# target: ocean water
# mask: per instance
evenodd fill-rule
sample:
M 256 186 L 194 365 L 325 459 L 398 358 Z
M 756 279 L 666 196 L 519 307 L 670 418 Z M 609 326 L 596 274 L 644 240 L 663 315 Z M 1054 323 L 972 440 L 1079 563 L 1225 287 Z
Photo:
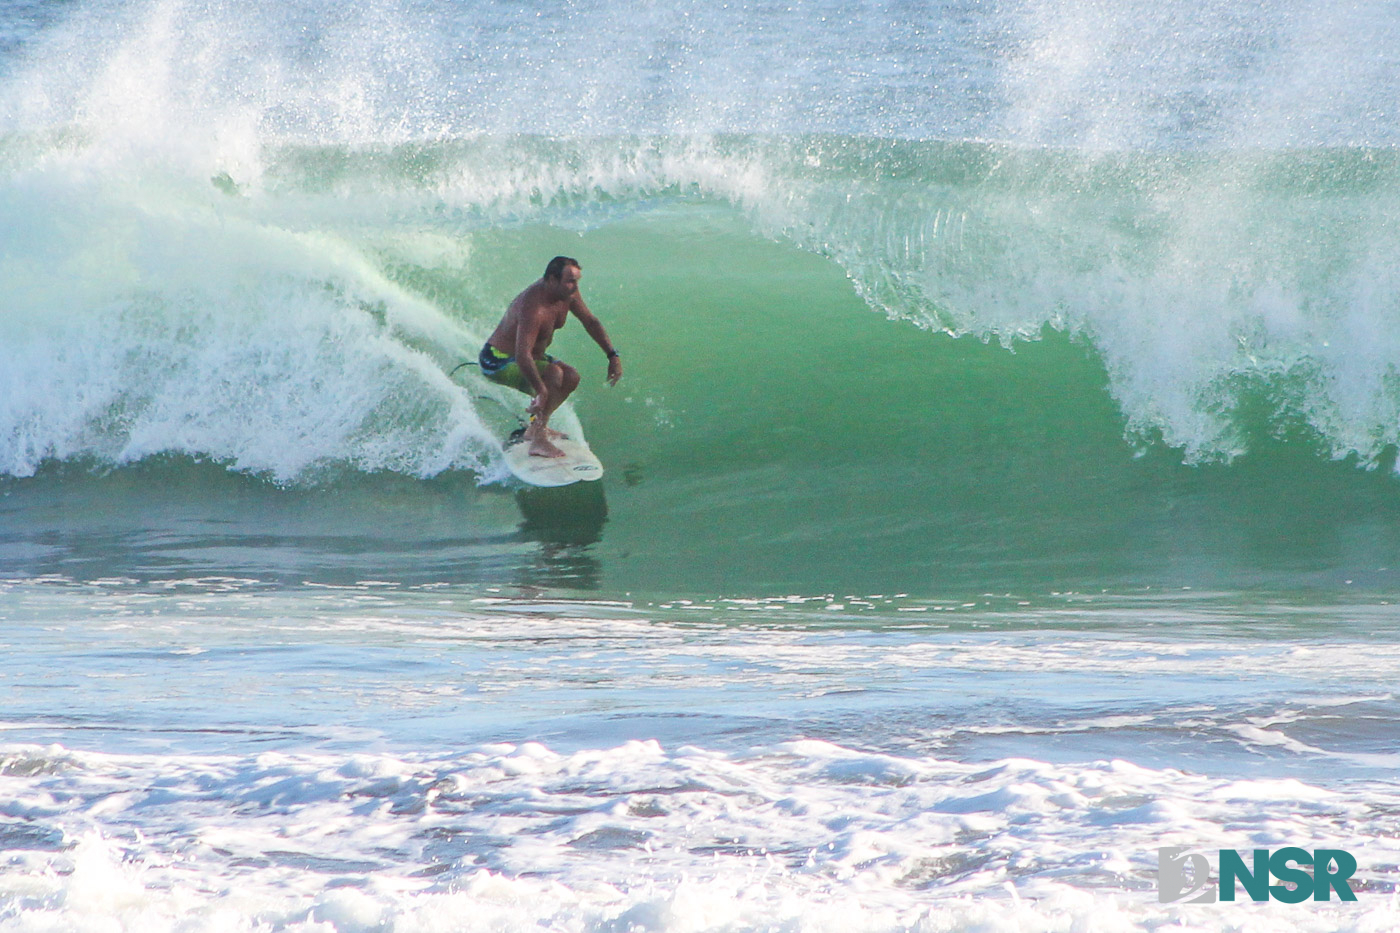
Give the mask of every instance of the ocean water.
M 868 931 L 1389 930 L 1400 928 L 1400 297 L 1400 4 L 989 0 L 676 3 L 255 0 L 10 0 L 0 3 L 0 929 L 20 931 L 508 931 L 864 933 Z M 557 253 L 581 260 L 584 293 L 624 356 L 623 382 L 607 388 L 605 359 L 575 323 L 554 344 L 585 380 L 558 420 L 587 439 L 609 470 L 601 483 L 527 490 L 508 477 L 500 450 L 525 401 L 466 367 L 510 300 Z M 1161 903 L 1156 872 L 1159 849 L 1339 848 L 1356 856 L 1355 902 Z

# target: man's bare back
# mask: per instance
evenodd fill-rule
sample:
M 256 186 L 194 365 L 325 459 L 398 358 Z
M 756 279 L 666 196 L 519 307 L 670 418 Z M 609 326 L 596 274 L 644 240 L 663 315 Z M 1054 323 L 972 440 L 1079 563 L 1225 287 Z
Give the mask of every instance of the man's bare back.
M 535 396 L 528 408 L 533 418 L 524 435 L 531 441 L 530 453 L 535 456 L 558 457 L 564 454 L 549 438 L 560 435 L 547 427 L 550 416 L 579 385 L 578 371 L 546 354 L 556 331 L 565 325 L 571 312 L 608 356 L 608 383 L 613 386 L 623 375 L 620 359 L 600 321 L 590 312 L 579 291 L 581 269 L 576 260 L 560 256 L 550 261 L 543 277 L 523 290 L 512 302 L 480 354 L 481 371 L 489 378 Z

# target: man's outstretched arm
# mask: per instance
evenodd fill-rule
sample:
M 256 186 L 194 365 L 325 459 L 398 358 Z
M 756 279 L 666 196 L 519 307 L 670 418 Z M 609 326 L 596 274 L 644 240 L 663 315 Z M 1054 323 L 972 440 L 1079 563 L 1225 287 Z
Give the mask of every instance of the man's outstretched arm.
M 571 306 L 572 312 L 590 336 L 608 356 L 608 384 L 615 385 L 622 376 L 622 366 L 620 357 L 602 324 L 588 308 L 581 296 L 577 296 Z

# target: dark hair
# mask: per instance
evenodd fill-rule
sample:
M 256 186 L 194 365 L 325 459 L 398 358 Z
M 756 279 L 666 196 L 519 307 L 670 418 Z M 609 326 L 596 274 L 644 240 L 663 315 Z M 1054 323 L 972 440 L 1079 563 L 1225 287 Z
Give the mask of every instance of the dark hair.
M 564 268 L 571 266 L 581 269 L 581 267 L 577 260 L 564 256 L 555 256 L 547 265 L 544 275 L 545 279 L 561 279 Z

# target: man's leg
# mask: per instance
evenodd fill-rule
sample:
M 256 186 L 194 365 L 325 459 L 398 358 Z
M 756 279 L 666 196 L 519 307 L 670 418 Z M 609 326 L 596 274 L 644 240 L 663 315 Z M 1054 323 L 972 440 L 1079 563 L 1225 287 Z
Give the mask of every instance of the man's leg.
M 551 400 L 549 410 L 546 414 L 546 421 L 557 409 L 576 389 L 580 381 L 580 377 L 577 371 L 572 367 L 559 361 L 551 361 L 546 371 L 542 373 L 550 388 L 550 396 Z M 559 432 L 550 430 L 550 436 L 564 436 Z
M 541 376 L 549 393 L 549 402 L 545 411 L 535 412 L 535 420 L 528 426 L 525 436 L 532 441 L 530 453 L 535 456 L 558 457 L 565 454 L 550 441 L 551 433 L 557 436 L 559 432 L 551 432 L 548 426 L 549 418 L 579 385 L 579 375 L 574 368 L 558 361 L 554 361 L 541 368 Z

